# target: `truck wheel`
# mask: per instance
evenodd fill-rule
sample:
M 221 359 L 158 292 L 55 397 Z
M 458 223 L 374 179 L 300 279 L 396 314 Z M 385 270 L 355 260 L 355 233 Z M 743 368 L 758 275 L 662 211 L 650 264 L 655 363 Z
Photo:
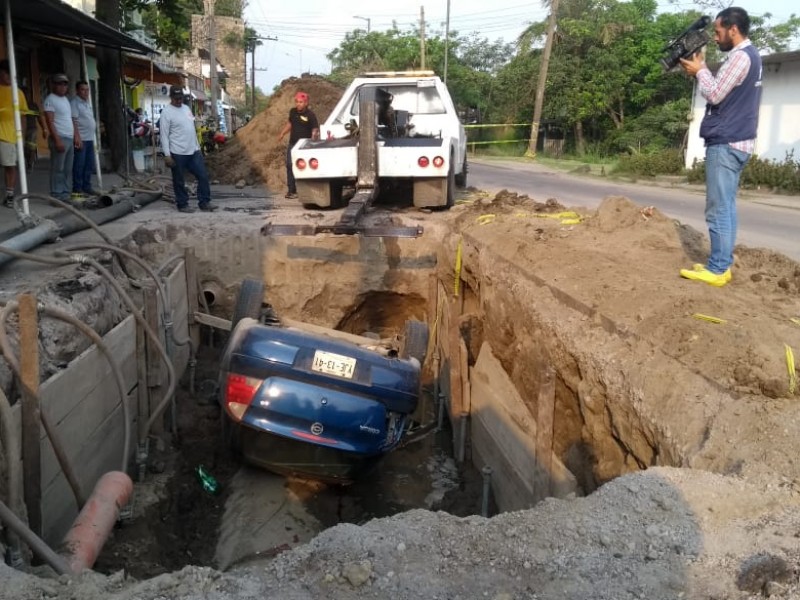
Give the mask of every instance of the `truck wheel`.
M 455 189 L 455 171 L 453 163 L 451 162 L 447 179 L 447 185 L 445 205 L 445 209 L 449 209 L 454 205 Z
M 237 296 L 231 321 L 231 332 L 240 320 L 247 317 L 259 320 L 261 314 L 264 292 L 264 286 L 263 281 L 246 278 L 242 282 Z
M 424 362 L 427 352 L 429 333 L 428 325 L 421 321 L 410 319 L 405 322 L 403 337 L 400 350 L 400 357 L 404 359 L 413 358 L 417 359 L 421 366 Z
M 455 175 L 455 183 L 457 187 L 462 188 L 466 188 L 467 184 L 468 164 L 466 154 L 465 154 L 463 162 L 462 169 L 461 173 Z
M 343 199 L 343 189 L 344 185 L 342 181 L 331 181 L 329 185 L 330 187 L 330 207 L 336 209 L 344 207 L 345 203 Z

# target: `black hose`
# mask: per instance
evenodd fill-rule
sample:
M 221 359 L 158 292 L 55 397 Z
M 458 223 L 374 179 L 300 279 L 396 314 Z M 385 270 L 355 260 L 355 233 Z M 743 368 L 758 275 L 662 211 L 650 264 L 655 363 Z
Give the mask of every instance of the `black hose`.
M 55 552 L 40 538 L 23 523 L 9 508 L 6 504 L 0 501 L 0 519 L 26 543 L 36 555 L 40 557 L 60 575 L 74 575 L 66 559 Z

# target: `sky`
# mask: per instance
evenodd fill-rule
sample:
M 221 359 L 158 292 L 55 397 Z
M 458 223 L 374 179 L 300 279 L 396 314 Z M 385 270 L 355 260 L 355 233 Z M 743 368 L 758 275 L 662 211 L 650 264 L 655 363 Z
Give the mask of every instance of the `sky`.
M 382 31 L 390 29 L 394 20 L 400 30 L 408 30 L 420 23 L 420 9 L 424 8 L 426 27 L 430 35 L 443 35 L 447 18 L 448 0 L 397 0 L 384 4 L 375 0 L 336 1 L 332 0 L 299 0 L 280 3 L 263 0 L 250 0 L 244 14 L 246 24 L 256 30 L 260 36 L 276 40 L 264 40 L 255 52 L 256 86 L 268 94 L 285 78 L 308 72 L 325 75 L 332 68 L 326 55 L 338 46 L 347 33 L 356 29 Z M 450 0 L 449 28 L 464 36 L 475 32 L 491 41 L 499 39 L 512 43 L 528 24 L 546 19 L 547 13 L 540 2 L 522 2 L 518 0 Z M 792 13 L 800 14 L 796 0 L 737 0 L 734 5 L 740 6 L 753 15 L 762 15 L 769 10 L 773 17 L 772 23 L 784 22 Z M 697 6 L 688 0 L 659 0 L 660 11 L 669 12 L 689 10 Z M 792 49 L 800 47 L 796 41 Z

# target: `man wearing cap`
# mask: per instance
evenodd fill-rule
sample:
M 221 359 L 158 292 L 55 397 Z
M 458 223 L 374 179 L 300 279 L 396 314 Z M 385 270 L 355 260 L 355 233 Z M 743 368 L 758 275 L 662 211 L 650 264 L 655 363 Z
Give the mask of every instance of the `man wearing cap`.
M 160 120 L 160 140 L 165 162 L 171 169 L 177 211 L 190 214 L 195 210 L 188 205 L 188 194 L 184 184 L 183 170 L 187 170 L 194 175 L 197 181 L 198 206 L 201 211 L 210 212 L 216 210 L 217 206 L 212 204 L 208 177 L 198 142 L 195 126 L 195 119 L 189 107 L 183 103 L 184 96 L 183 89 L 178 86 L 170 86 L 170 103 L 162 110 Z
M 51 77 L 51 93 L 44 99 L 44 110 L 49 132 L 48 143 L 50 151 L 50 192 L 53 197 L 63 201 L 69 200 L 71 192 L 71 179 L 75 147 L 81 147 L 81 141 L 77 126 L 77 120 L 73 119 L 72 108 L 67 96 L 69 80 L 65 74 L 56 74 Z
M 279 143 L 287 133 L 291 132 L 286 154 L 287 182 L 288 191 L 285 198 L 297 198 L 296 183 L 292 170 L 291 149 L 299 139 L 319 139 L 319 125 L 316 115 L 308 108 L 309 98 L 307 93 L 300 91 L 295 94 L 295 107 L 290 109 L 288 119 L 278 136 Z
M 72 112 L 73 118 L 76 122 L 81 141 L 81 146 L 75 149 L 72 176 L 72 189 L 73 195 L 81 196 L 86 195 L 95 195 L 91 185 L 91 180 L 95 165 L 94 144 L 95 139 L 96 123 L 89 98 L 90 89 L 88 82 L 83 80 L 76 83 L 76 95 L 71 101 Z
M 6 192 L 4 202 L 4 206 L 10 206 L 14 196 L 17 174 L 17 165 L 18 159 L 16 141 L 16 126 L 15 124 L 9 61 L 3 59 L 0 63 L 0 164 L 4 169 Z M 24 94 L 18 89 L 18 102 L 20 113 L 28 113 L 28 106 Z

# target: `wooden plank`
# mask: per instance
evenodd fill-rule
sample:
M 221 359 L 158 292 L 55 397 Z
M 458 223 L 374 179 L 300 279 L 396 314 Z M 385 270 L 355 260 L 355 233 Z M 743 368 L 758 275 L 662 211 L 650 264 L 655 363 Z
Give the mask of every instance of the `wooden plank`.
M 23 294 L 18 297 L 19 307 L 20 365 L 20 373 L 22 384 L 22 445 L 23 469 L 23 493 L 28 515 L 28 523 L 31 530 L 39 536 L 42 531 L 42 510 L 40 425 L 39 402 L 38 394 L 39 388 L 38 318 L 35 295 Z
M 178 263 L 168 277 L 166 283 L 169 291 L 170 305 L 170 314 L 172 315 L 173 327 L 175 338 L 184 340 L 189 338 L 189 325 L 188 302 L 186 283 L 185 267 L 184 263 Z M 188 363 L 190 353 L 188 344 L 179 346 L 170 341 L 173 348 L 173 366 L 176 373 L 176 377 L 180 378 Z
M 145 320 L 153 331 L 160 334 L 160 324 L 158 295 L 154 286 L 148 282 L 142 284 L 143 308 L 143 315 Z M 160 386 L 162 382 L 162 369 L 161 365 L 162 357 L 156 348 L 154 341 L 146 335 L 148 386 L 152 388 Z
M 448 358 L 450 373 L 450 420 L 454 427 L 458 422 L 464 409 L 463 405 L 460 351 L 461 334 L 459 325 L 462 303 L 461 297 L 456 297 L 449 302 Z
M 102 380 L 110 375 L 111 369 L 107 361 L 93 344 L 71 362 L 67 368 L 55 374 L 42 384 L 41 394 L 42 402 L 52 420 L 57 423 L 64 419 L 75 406 Z M 135 364 L 129 364 L 127 359 L 128 355 L 126 348 L 130 347 L 135 336 L 135 321 L 133 316 L 129 316 L 105 335 L 103 339 L 111 354 L 117 358 L 126 357 L 120 363 L 127 392 L 136 384 L 136 375 Z M 70 394 L 65 394 L 63 390 L 69 390 Z
M 537 497 L 543 499 L 552 493 L 551 481 L 553 454 L 553 437 L 555 402 L 555 372 L 551 365 L 545 365 L 540 370 L 540 384 L 537 405 L 537 415 L 536 446 L 538 462 L 542 469 L 542 478 L 536 491 Z

